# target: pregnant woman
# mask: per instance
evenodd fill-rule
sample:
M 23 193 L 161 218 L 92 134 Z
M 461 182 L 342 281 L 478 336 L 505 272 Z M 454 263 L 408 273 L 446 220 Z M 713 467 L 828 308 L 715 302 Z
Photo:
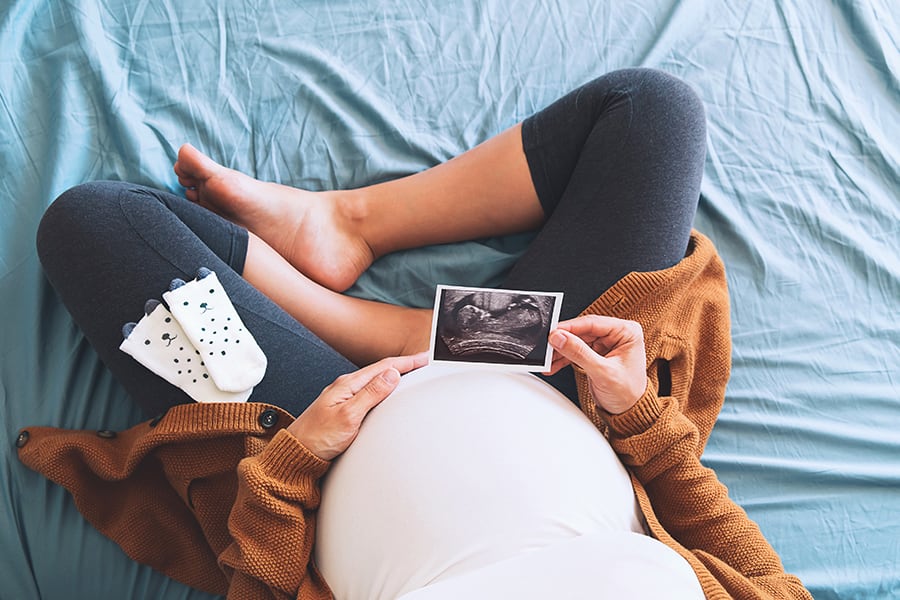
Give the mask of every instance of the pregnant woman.
M 730 361 L 728 305 L 722 266 L 709 240 L 692 230 L 707 142 L 702 104 L 685 84 L 659 71 L 633 69 L 601 76 L 476 148 L 422 173 L 356 190 L 313 193 L 253 179 L 216 163 L 189 145 L 182 147 L 175 168 L 188 200 L 130 183 L 92 183 L 67 191 L 47 210 L 37 240 L 47 276 L 100 356 L 147 414 L 165 413 L 115 437 L 35 428 L 21 434 L 20 459 L 71 490 L 86 517 L 135 558 L 193 586 L 237 598 L 595 598 L 810 597 L 797 578 L 785 573 L 777 554 L 699 458 L 722 403 Z M 555 351 L 552 371 L 542 376 L 424 365 L 432 312 L 366 301 L 340 295 L 377 257 L 404 248 L 532 230 L 538 235 L 501 284 L 506 289 L 565 292 L 560 324 L 548 337 Z M 123 326 L 175 279 L 192 281 L 200 268 L 212 270 L 268 362 L 247 403 L 192 403 L 190 395 L 119 350 Z

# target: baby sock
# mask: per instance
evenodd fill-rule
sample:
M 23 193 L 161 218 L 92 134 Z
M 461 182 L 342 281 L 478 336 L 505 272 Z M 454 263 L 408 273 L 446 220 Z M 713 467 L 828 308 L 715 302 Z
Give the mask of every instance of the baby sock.
M 170 290 L 162 295 L 172 314 L 201 355 L 212 379 L 220 390 L 236 392 L 253 388 L 263 377 L 268 363 L 265 355 L 241 320 L 214 272 L 201 267 L 195 280 L 185 283 L 179 279 L 173 280 Z
M 204 361 L 199 352 L 189 340 L 177 321 L 159 301 L 149 300 L 145 307 L 145 316 L 137 323 L 126 324 L 123 328 L 124 339 L 119 348 L 150 370 L 170 383 L 183 390 L 193 399 L 198 402 L 245 402 L 253 392 L 252 387 L 237 393 L 221 391 L 210 377 Z

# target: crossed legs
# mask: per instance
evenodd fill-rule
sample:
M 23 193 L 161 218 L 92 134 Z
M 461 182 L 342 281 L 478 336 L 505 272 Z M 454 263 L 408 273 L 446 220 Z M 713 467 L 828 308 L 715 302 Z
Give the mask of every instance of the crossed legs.
M 430 316 L 424 312 L 337 301 L 321 290 L 344 291 L 377 257 L 401 249 L 539 229 L 540 233 L 503 283 L 505 287 L 567 292 L 562 317 L 571 319 L 628 272 L 658 270 L 674 265 L 685 253 L 699 194 L 706 140 L 704 111 L 701 102 L 685 83 L 656 70 L 633 69 L 614 72 L 582 86 L 533 116 L 451 160 L 411 176 L 359 189 L 316 193 L 257 180 L 217 164 L 188 144 L 181 148 L 175 169 L 189 199 L 247 228 L 272 248 L 256 253 L 252 242 L 244 276 L 341 352 L 359 362 L 370 362 L 395 352 L 425 349 Z M 376 316 L 384 329 L 361 345 L 357 323 L 371 323 Z M 298 289 L 275 289 L 264 281 L 277 269 L 279 282 L 288 280 L 293 267 Z M 318 314 L 298 299 L 315 295 Z
M 123 184 L 88 184 L 66 193 L 48 210 L 39 233 L 39 251 L 49 278 L 102 358 L 146 408 L 186 400 L 169 394 L 116 353 L 120 323 L 135 318 L 133 311 L 174 277 L 191 277 L 199 265 L 230 273 L 220 278 L 244 319 L 279 372 L 267 375 L 254 395 L 299 413 L 332 378 L 358 364 L 427 348 L 430 312 L 355 299 L 340 294 L 378 257 L 398 249 L 541 228 L 538 236 L 505 281 L 505 286 L 566 292 L 562 316 L 573 317 L 628 271 L 664 269 L 683 257 L 696 205 L 705 150 L 705 129 L 702 104 L 684 83 L 657 71 L 629 70 L 613 72 L 578 89 L 534 116 L 456 158 L 416 175 L 356 190 L 313 193 L 253 179 L 219 165 L 189 145 L 181 149 L 175 168 L 190 203 L 166 193 Z M 96 285 L 110 292 L 109 296 L 83 290 Z M 110 285 L 122 271 L 135 274 Z M 128 315 L 112 306 L 129 304 Z
M 180 149 L 175 168 L 188 198 L 246 228 L 252 233 L 242 276 L 329 344 L 358 364 L 366 364 L 387 356 L 426 350 L 431 321 L 430 310 L 417 310 L 355 299 L 335 293 L 348 288 L 375 259 L 394 250 L 539 228 L 544 216 L 532 185 L 521 142 L 521 125 L 516 126 L 444 164 L 408 177 L 355 190 L 317 193 L 256 180 L 216 163 L 188 144 Z

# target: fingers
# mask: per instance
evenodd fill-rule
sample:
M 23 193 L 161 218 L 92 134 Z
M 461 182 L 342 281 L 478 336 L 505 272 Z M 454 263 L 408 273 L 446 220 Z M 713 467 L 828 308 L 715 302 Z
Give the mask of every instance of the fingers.
M 391 367 L 375 376 L 358 392 L 354 395 L 353 400 L 357 407 L 364 415 L 390 395 L 400 382 L 401 374 L 397 369 Z
M 362 423 L 369 411 L 390 395 L 401 381 L 401 369 L 410 370 L 423 361 L 419 355 L 381 361 L 363 369 L 340 377 L 321 394 L 287 429 L 293 435 L 313 453 L 324 460 L 331 460 L 346 450 L 356 437 Z
M 603 357 L 596 352 L 583 340 L 569 331 L 559 329 L 551 333 L 549 340 L 558 356 L 553 361 L 554 372 L 570 363 L 578 366 L 589 373 L 601 369 Z
M 351 394 L 356 394 L 360 391 L 377 375 L 382 373 L 386 370 L 392 368 L 398 371 L 401 375 L 424 366 L 428 361 L 428 352 L 422 352 L 412 355 L 385 358 L 351 373 L 341 376 L 329 387 L 340 386 L 345 386 Z
M 362 413 L 363 417 L 373 408 L 389 396 L 398 385 L 403 374 L 425 365 L 428 361 L 428 352 L 422 352 L 417 354 L 383 359 L 352 374 L 354 377 L 351 385 L 362 383 L 362 387 L 356 391 L 352 391 L 352 401 Z
M 586 315 L 560 324 L 556 331 L 551 332 L 549 341 L 560 358 L 554 357 L 554 368 L 558 362 L 560 368 L 565 365 L 565 358 L 585 369 L 591 364 L 601 364 L 596 358 L 638 352 L 643 353 L 643 332 L 639 323 L 615 318 L 596 315 Z
M 554 354 L 548 374 L 552 375 L 573 362 L 584 368 L 571 354 L 577 346 L 582 352 L 581 361 L 589 360 L 592 353 L 605 354 L 624 339 L 642 335 L 638 323 L 633 323 L 638 331 L 634 331 L 630 322 L 615 318 L 597 315 L 586 315 L 558 323 L 557 331 L 551 332 L 550 344 L 557 350 Z M 562 352 L 560 347 L 565 345 L 570 337 L 567 332 L 584 343 L 569 348 L 569 354 Z
M 568 362 L 579 366 L 586 374 L 589 380 L 594 401 L 598 406 L 611 413 L 618 414 L 632 407 L 643 394 L 647 387 L 646 360 L 642 329 L 638 323 L 619 319 L 590 315 L 560 324 L 559 329 L 552 331 L 549 340 L 559 358 L 554 360 L 553 365 L 557 370 Z
M 553 375 L 563 368 L 571 364 L 571 361 L 566 357 L 554 350 L 553 354 L 550 367 L 547 371 L 542 374 L 547 375 Z
M 392 367 L 398 370 L 400 374 L 404 374 L 424 366 L 428 364 L 428 351 L 424 351 L 415 354 L 384 359 L 378 362 L 385 362 Z
M 591 342 L 600 341 L 606 348 L 611 348 L 622 343 L 644 338 L 640 324 L 636 322 L 600 315 L 585 315 L 559 323 L 558 328 L 572 333 Z

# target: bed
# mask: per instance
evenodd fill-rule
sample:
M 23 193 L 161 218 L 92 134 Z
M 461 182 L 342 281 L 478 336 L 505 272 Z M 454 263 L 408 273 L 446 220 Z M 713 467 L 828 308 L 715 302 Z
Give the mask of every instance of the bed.
M 354 187 L 422 170 L 475 145 L 594 76 L 622 66 L 660 67 L 688 81 L 706 102 L 709 126 L 709 148 L 696 227 L 714 240 L 726 264 L 732 301 L 734 356 L 725 406 L 704 456 L 778 550 L 788 570 L 800 576 L 817 599 L 900 597 L 900 167 L 900 29 L 892 0 L 718 2 L 712 0 L 391 2 L 384 0 L 277 2 L 223 0 L 188 3 L 148 0 L 7 0 L 0 9 L 0 446 L 0 595 L 1 599 L 126 597 L 194 600 L 209 597 L 134 563 L 82 519 L 66 493 L 18 463 L 13 445 L 18 428 L 37 424 L 82 429 L 121 429 L 144 419 L 98 360 L 41 274 L 33 239 L 43 209 L 65 188 L 91 179 L 127 180 L 180 191 L 171 167 L 180 144 L 188 140 L 221 162 L 258 177 L 313 189 Z M 529 240 L 522 235 L 398 253 L 385 257 L 350 290 L 354 295 L 420 306 L 430 305 L 436 283 L 494 285 Z

